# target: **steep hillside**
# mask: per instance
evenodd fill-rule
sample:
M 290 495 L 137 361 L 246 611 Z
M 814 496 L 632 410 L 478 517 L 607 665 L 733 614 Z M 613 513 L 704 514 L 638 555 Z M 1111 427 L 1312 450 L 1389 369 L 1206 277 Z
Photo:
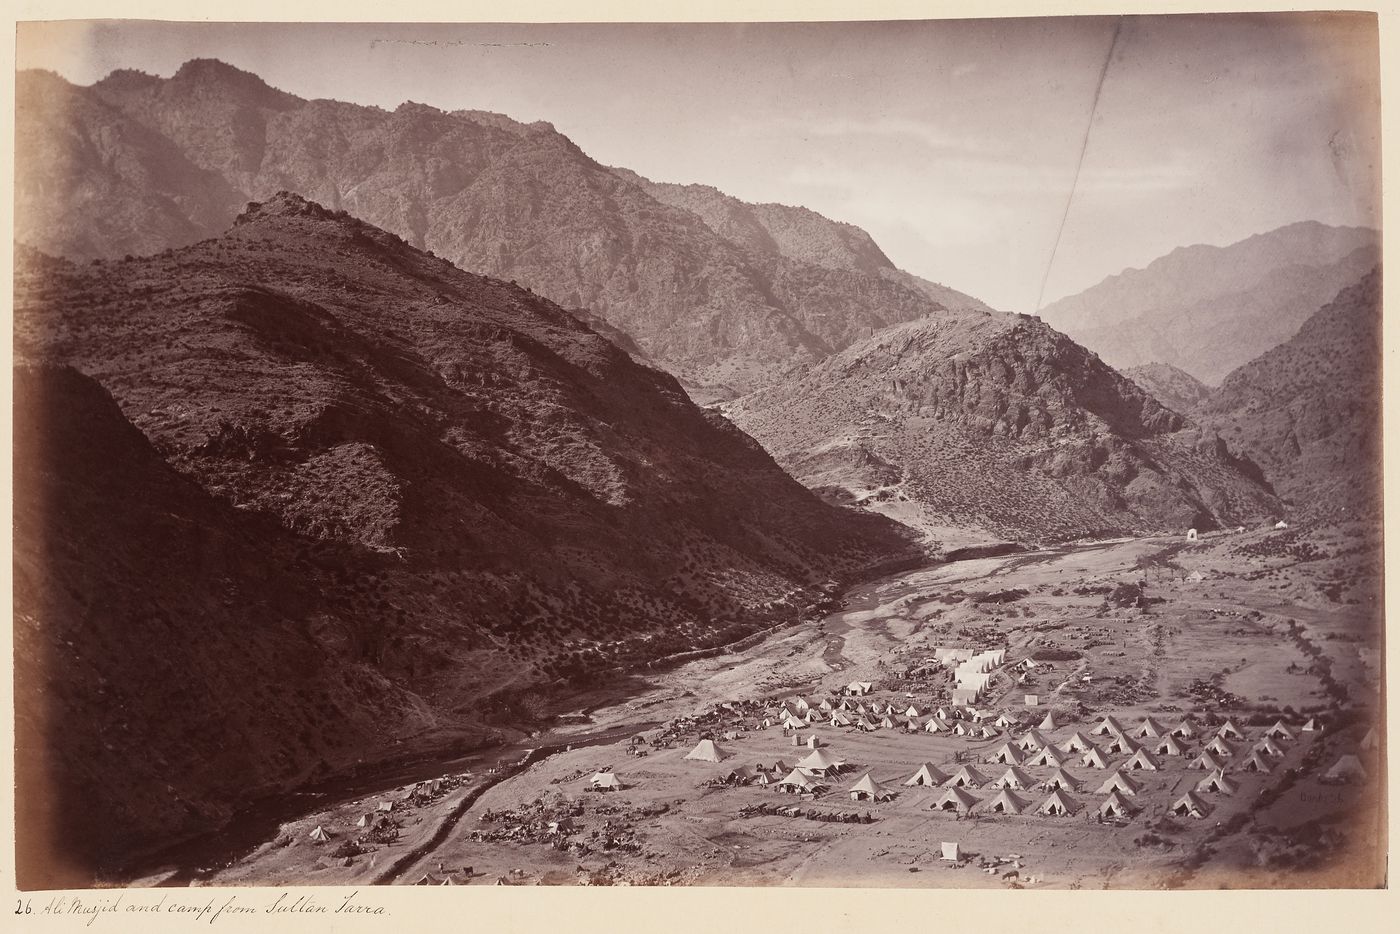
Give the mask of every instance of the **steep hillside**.
M 1188 373 L 1172 365 L 1154 362 L 1121 370 L 1122 374 L 1147 391 L 1156 399 L 1175 411 L 1185 413 L 1210 394 L 1210 389 Z
M 323 776 L 332 766 L 383 753 L 398 739 L 410 740 L 436 724 L 420 699 L 387 675 L 376 612 L 338 573 L 338 549 L 329 544 L 295 540 L 274 524 L 220 502 L 172 469 L 97 383 L 67 367 L 20 367 L 15 374 L 15 626 L 16 756 L 21 885 L 81 885 L 120 866 L 136 847 L 227 821 L 236 802 Z M 480 743 L 485 728 L 460 722 L 455 740 Z
M 1368 228 L 1339 228 L 1303 221 L 1223 247 L 1199 245 L 1181 248 L 1139 270 L 1131 268 L 1083 292 L 1060 300 L 1044 308 L 1041 317 L 1121 369 L 1150 362 L 1170 363 L 1208 384 L 1217 384 L 1227 373 L 1291 337 L 1307 317 L 1345 286 L 1357 280 L 1379 261 L 1379 236 Z
M 1218 429 L 1237 449 L 1247 451 L 1262 466 L 1278 491 L 1302 510 L 1370 513 L 1379 506 L 1381 467 L 1381 276 L 1376 268 L 1313 314 L 1292 339 L 1232 372 L 1214 392 L 1195 409 L 1194 416 Z
M 896 270 L 864 232 L 799 209 L 745 206 L 752 218 L 717 227 L 704 205 L 681 203 L 664 188 L 596 163 L 547 123 L 521 124 L 499 115 L 470 111 L 447 113 L 411 101 L 391 111 L 326 100 L 306 101 L 269 87 L 255 76 L 213 60 L 193 60 L 168 79 L 119 70 L 90 87 L 76 87 L 49 73 L 23 72 L 17 78 L 18 239 L 49 253 L 81 260 L 147 253 L 210 236 L 230 223 L 242 204 L 286 189 L 371 222 L 464 268 L 519 282 L 568 308 L 586 308 L 630 336 L 647 356 L 706 397 L 732 397 L 792 368 L 819 360 L 877 329 L 975 300 Z
M 994 535 L 1041 541 L 1140 529 L 1210 528 L 1265 511 L 1273 499 L 1251 476 L 1253 465 L 1234 459 L 1217 437 L 1169 410 L 1072 341 L 1032 318 L 995 313 L 970 313 L 896 326 L 852 347 L 797 378 L 736 400 L 727 410 L 738 425 L 758 439 L 802 482 L 837 500 L 856 500 L 886 512 L 914 515 L 924 528 L 973 527 Z
M 59 805 L 114 801 L 139 784 L 134 810 L 85 809 L 98 844 L 120 854 L 218 820 L 236 800 L 350 766 L 479 740 L 487 713 L 509 714 L 521 693 L 584 680 L 606 667 L 724 641 L 795 616 L 813 585 L 912 553 L 904 534 L 889 521 L 823 505 L 726 420 L 691 403 L 673 378 L 644 366 L 552 303 L 516 286 L 464 272 L 348 215 L 284 194 L 248 209 L 224 236 L 138 260 L 77 265 L 29 253 L 19 259 L 14 340 L 20 359 L 69 366 L 106 387 L 119 410 L 88 380 L 60 370 L 20 395 L 16 610 L 32 640 L 29 682 L 62 702 L 26 708 L 56 744 Z M 169 669 L 148 699 L 146 678 Z M 168 807 L 140 803 L 165 792 Z M 255 729 L 242 718 L 266 708 Z M 168 657 L 152 668 L 154 645 Z M 95 710 L 116 697 L 127 706 Z

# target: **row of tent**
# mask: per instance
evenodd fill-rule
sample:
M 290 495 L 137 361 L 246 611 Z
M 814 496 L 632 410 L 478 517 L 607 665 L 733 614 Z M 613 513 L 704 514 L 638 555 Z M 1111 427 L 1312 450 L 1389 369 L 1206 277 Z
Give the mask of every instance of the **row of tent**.
M 995 715 L 988 711 L 954 706 L 938 708 L 924 721 L 918 707 L 912 704 L 900 712 L 888 703 L 882 711 L 877 705 L 867 710 L 862 703 L 848 709 L 837 706 L 830 710 L 823 710 L 828 701 L 814 707 L 799 697 L 799 709 L 797 713 L 784 706 L 778 714 L 780 724 L 786 729 L 798 730 L 814 723 L 830 721 L 833 725 L 862 727 L 869 730 L 896 728 L 899 724 L 895 718 L 901 718 L 906 731 L 920 730 L 933 734 L 944 732 L 975 738 L 995 738 L 1001 734 L 996 731 L 1020 729 L 1019 721 L 1005 712 Z M 1178 739 L 1194 739 L 1204 734 L 1188 715 L 1171 728 L 1148 715 L 1132 728 L 1125 728 L 1113 716 L 1106 716 L 1091 732 L 1095 736 L 1110 735 L 1124 740 L 1157 739 L 1162 754 L 1181 754 L 1172 750 Z M 1289 740 L 1296 738 L 1296 732 L 1280 719 L 1263 733 L 1266 739 Z M 1052 710 L 1046 713 L 1034 730 L 1052 732 L 1070 723 Z M 1227 720 L 1216 732 L 1217 737 L 1243 739 L 1245 735 L 1232 720 Z M 1314 717 L 1302 725 L 1298 732 L 1321 732 L 1322 725 Z M 762 725 L 770 725 L 774 722 L 770 717 Z M 980 728 L 968 724 L 983 724 Z
M 803 696 L 797 696 L 769 710 L 770 715 L 778 717 L 790 716 L 802 718 L 811 710 L 827 715 L 840 711 L 851 713 L 917 718 L 930 715 L 942 720 L 968 720 L 979 722 L 993 719 L 998 714 L 964 705 L 946 704 L 931 708 L 927 713 L 916 704 L 910 703 L 901 707 L 890 701 L 881 704 L 877 702 L 866 703 L 853 700 L 849 697 L 836 699 L 826 698 L 817 701 Z M 1007 725 L 1015 725 L 1014 719 Z
M 1004 787 L 993 798 L 983 801 L 961 787 L 950 787 L 932 806 L 932 810 L 968 813 L 978 809 L 981 813 L 1015 815 L 1023 814 L 1030 808 L 1031 802 L 1016 794 L 1013 789 Z M 1063 789 L 1056 786 L 1034 810 L 1035 814 L 1051 816 L 1071 816 L 1081 811 L 1084 805 Z M 1125 819 L 1130 818 L 1134 810 L 1125 794 L 1118 787 L 1108 789 L 1106 798 L 1098 804 L 1097 813 L 1100 818 Z M 1176 815 L 1203 818 L 1211 811 L 1210 805 L 1195 791 L 1188 790 L 1171 805 L 1169 812 Z

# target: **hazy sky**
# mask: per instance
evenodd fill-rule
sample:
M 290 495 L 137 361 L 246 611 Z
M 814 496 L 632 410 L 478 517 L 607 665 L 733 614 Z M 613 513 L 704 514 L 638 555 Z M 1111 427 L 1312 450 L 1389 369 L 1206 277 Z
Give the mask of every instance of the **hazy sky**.
M 260 75 L 270 84 L 304 97 L 327 97 L 392 108 L 405 100 L 548 120 L 599 162 L 627 166 L 655 180 L 708 183 L 743 199 L 802 205 L 867 229 L 897 265 L 1010 310 L 1035 311 L 1117 20 L 1108 17 L 880 23 L 621 26 L 225 25 L 116 22 L 27 27 L 19 35 L 18 67 L 47 67 L 85 85 L 122 66 L 169 76 L 189 57 L 215 57 Z M 1379 79 L 1374 19 L 1332 15 L 1124 17 L 1098 104 L 1083 165 L 1045 291 L 1046 303 L 1188 243 L 1229 243 L 1297 220 L 1378 226 Z

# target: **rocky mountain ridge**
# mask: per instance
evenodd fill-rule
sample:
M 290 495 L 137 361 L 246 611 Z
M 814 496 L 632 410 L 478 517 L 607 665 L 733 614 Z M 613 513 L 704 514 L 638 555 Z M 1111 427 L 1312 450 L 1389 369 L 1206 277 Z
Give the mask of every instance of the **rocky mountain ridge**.
M 361 218 L 467 269 L 519 282 L 566 307 L 586 309 L 630 336 L 648 357 L 685 381 L 702 398 L 729 397 L 827 355 L 888 324 L 940 313 L 944 307 L 980 302 L 895 269 L 864 232 L 800 209 L 746 206 L 743 233 L 730 225 L 714 229 L 712 211 L 627 172 L 599 165 L 547 123 L 522 124 L 500 115 L 473 111 L 445 112 L 410 101 L 391 111 L 334 101 L 301 99 L 272 88 L 255 76 L 214 60 L 191 60 L 169 79 L 120 70 L 89 87 L 77 87 L 48 72 L 21 72 L 17 79 L 17 236 L 45 252 L 82 260 L 148 253 L 218 234 L 245 204 L 285 189 Z

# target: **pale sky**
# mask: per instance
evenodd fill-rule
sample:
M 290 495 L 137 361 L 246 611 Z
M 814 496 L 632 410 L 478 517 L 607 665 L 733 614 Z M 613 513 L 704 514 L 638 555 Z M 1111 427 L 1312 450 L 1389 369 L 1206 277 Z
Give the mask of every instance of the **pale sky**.
M 488 109 L 523 121 L 548 120 L 594 158 L 661 181 L 710 184 L 745 200 L 801 205 L 867 229 L 897 265 L 1008 310 L 1035 311 L 1116 22 L 1108 17 L 925 22 L 705 25 L 215 25 L 114 22 L 22 27 L 17 49 L 18 67 L 45 67 L 85 85 L 122 66 L 169 77 L 189 57 L 217 57 L 301 97 L 325 97 L 391 108 L 408 99 L 445 109 Z M 1379 226 L 1379 83 L 1375 19 L 1322 14 L 1126 17 L 1105 78 L 1083 166 L 1043 297 L 1046 303 L 1185 244 L 1224 244 L 1298 220 Z

